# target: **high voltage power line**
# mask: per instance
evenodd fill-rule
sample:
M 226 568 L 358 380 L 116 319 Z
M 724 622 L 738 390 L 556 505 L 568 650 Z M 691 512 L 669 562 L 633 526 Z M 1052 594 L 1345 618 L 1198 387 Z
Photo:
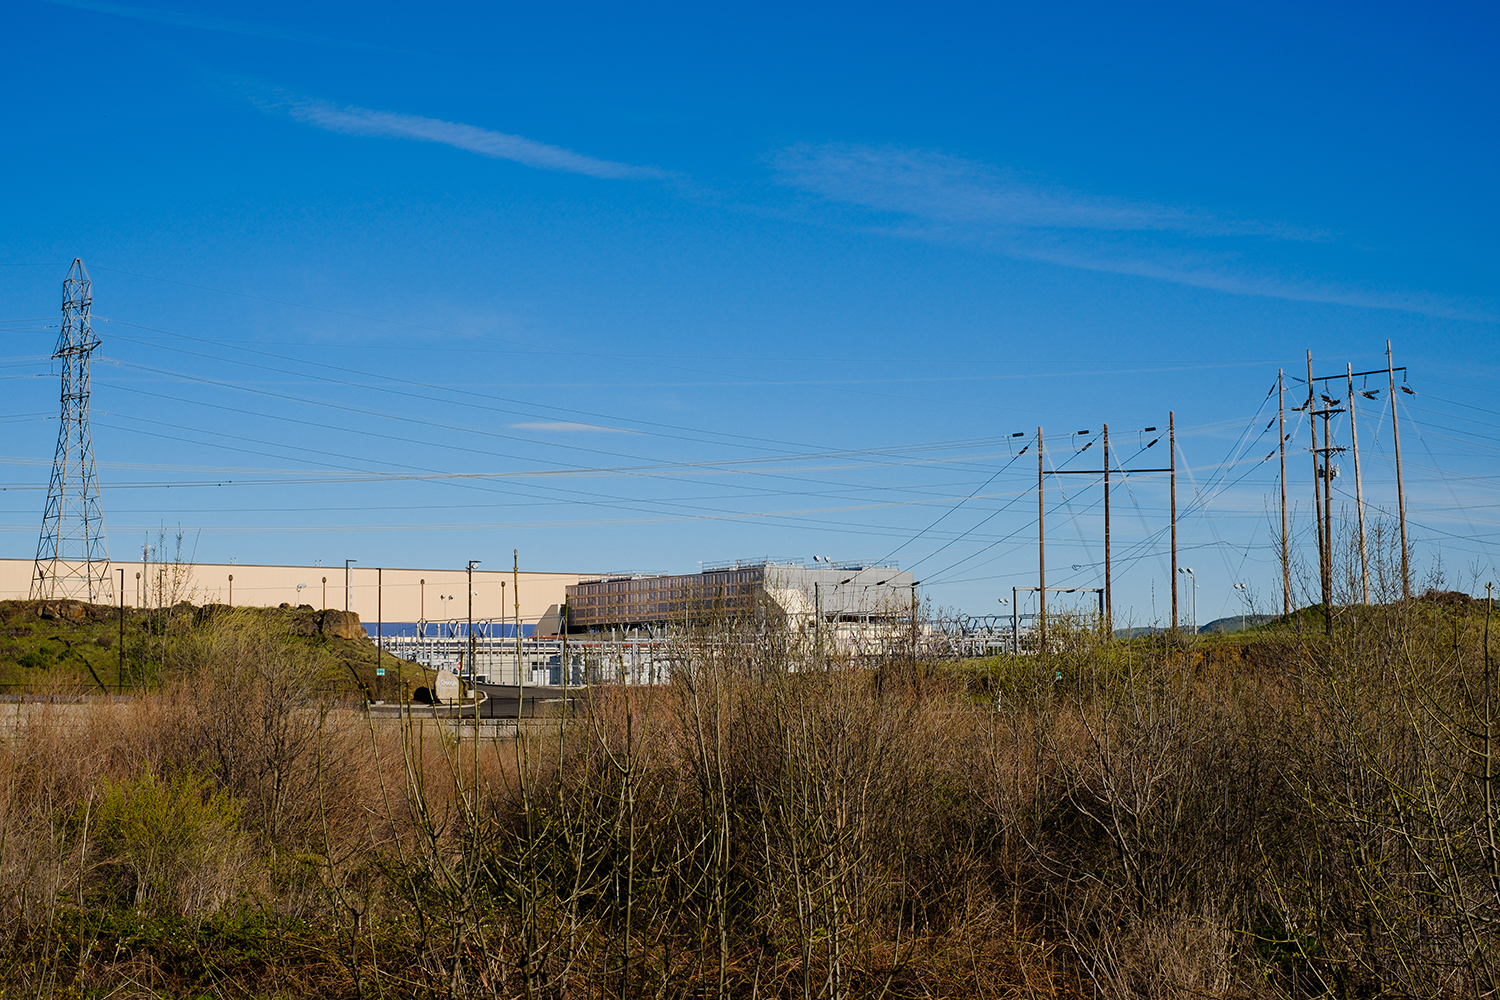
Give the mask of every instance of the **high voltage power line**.
M 916 546 L 920 566 L 952 550 L 957 559 L 928 575 L 931 584 L 962 582 L 957 575 L 1008 556 L 1001 548 L 1039 521 L 1007 531 L 984 530 L 1030 493 L 1009 481 L 1021 455 L 996 447 L 1011 438 L 999 435 L 880 448 L 836 449 L 800 442 L 624 417 L 606 411 L 524 401 L 439 382 L 412 379 L 280 354 L 116 320 L 118 325 L 260 359 L 247 361 L 121 335 L 124 342 L 356 392 L 374 389 L 384 395 L 516 417 L 566 417 L 622 423 L 641 436 L 608 444 L 546 439 L 433 415 L 376 409 L 330 396 L 251 385 L 122 358 L 119 367 L 217 392 L 243 392 L 282 404 L 351 414 L 372 426 L 343 426 L 265 410 L 107 381 L 111 389 L 222 413 L 237 424 L 233 430 L 127 412 L 101 415 L 99 426 L 196 445 L 327 467 L 322 471 L 182 469 L 176 478 L 111 483 L 110 489 L 202 489 L 374 483 L 437 483 L 507 498 L 495 503 L 338 506 L 343 511 L 584 505 L 619 511 L 628 518 L 536 522 L 555 526 L 758 519 L 797 528 L 857 533 L 893 539 L 887 559 Z M 1223 503 L 1275 455 L 1250 454 L 1275 424 L 1259 426 L 1264 398 L 1221 460 L 1205 467 L 1181 463 L 1193 489 L 1176 520 L 1206 522 L 1216 551 L 1244 547 L 1220 537 L 1217 524 L 1239 501 Z M 490 472 L 446 470 L 442 461 L 415 461 L 409 452 L 397 457 L 360 457 L 345 449 L 250 432 L 245 417 L 379 441 L 529 466 Z M 1423 530 L 1474 540 L 1484 537 L 1452 488 L 1466 478 L 1442 474 L 1426 436 L 1483 451 L 1499 438 L 1434 421 L 1418 437 L 1470 534 Z M 1100 506 L 1063 489 L 1049 511 L 1076 535 L 1088 566 L 1097 566 L 1082 525 Z M 1167 529 L 1146 530 L 1113 554 L 1124 571 L 1159 553 Z M 911 527 L 852 522 L 856 512 L 928 507 L 937 512 Z M 747 455 L 666 460 L 649 443 L 658 441 Z M 580 488 L 564 481 L 583 478 L 662 483 L 666 496 L 631 487 Z M 750 509 L 787 496 L 850 500 L 848 504 Z M 909 472 L 902 482 L 861 480 L 884 469 Z M 1500 416 L 1500 411 L 1429 395 L 1434 401 Z M 23 371 L 37 359 L 0 359 L 0 369 Z M 616 465 L 566 461 L 584 455 L 619 460 Z M 483 441 L 512 442 L 514 454 L 498 453 Z M 371 526 L 341 525 L 307 530 L 370 530 Z M 1126 478 L 1127 497 L 1140 513 L 1140 501 Z M 322 506 L 264 508 L 268 511 L 333 509 Z M 21 318 L 9 326 L 17 331 L 41 320 Z M 4 414 L 0 420 L 31 420 L 38 414 Z M 400 434 L 378 421 L 390 421 L 413 429 Z M 1282 444 L 1296 441 L 1298 420 Z M 1402 421 L 1418 428 L 1402 406 Z M 1321 510 L 1319 530 L 1332 511 Z M 1225 572 L 1237 573 L 1226 554 Z M 1080 451 L 1053 469 L 1060 472 Z

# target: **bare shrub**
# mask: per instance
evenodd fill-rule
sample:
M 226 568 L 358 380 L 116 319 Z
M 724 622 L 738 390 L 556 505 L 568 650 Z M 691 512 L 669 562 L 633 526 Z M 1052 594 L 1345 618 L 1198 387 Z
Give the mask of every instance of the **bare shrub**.
M 181 678 L 171 693 L 182 714 L 174 753 L 185 762 L 212 768 L 221 785 L 245 800 L 248 821 L 273 846 L 281 843 L 306 844 L 317 835 L 319 802 L 314 792 L 315 755 L 320 734 L 327 735 L 320 716 L 329 705 L 330 678 L 319 672 L 309 650 L 292 642 L 287 628 L 247 611 L 219 610 L 173 646 L 173 673 Z

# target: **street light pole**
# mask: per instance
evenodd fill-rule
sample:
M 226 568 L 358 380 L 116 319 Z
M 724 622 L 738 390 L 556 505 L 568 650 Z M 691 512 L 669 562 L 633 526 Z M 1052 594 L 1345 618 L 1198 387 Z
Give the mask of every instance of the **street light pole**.
M 480 564 L 480 560 L 469 560 L 466 567 L 468 590 L 468 610 L 467 639 L 466 643 L 468 666 L 472 677 L 477 675 L 475 668 L 475 643 L 473 633 L 473 600 L 474 592 L 472 582 L 472 575 L 475 567 Z
M 1247 615 L 1249 599 L 1248 596 L 1248 589 L 1246 583 L 1235 583 L 1234 587 L 1240 594 L 1242 605 L 1242 632 L 1247 626 Z
M 1193 585 L 1192 596 L 1192 608 L 1191 612 L 1192 630 L 1193 634 L 1197 635 L 1196 602 L 1197 584 L 1194 570 L 1190 567 L 1179 567 L 1178 573 L 1188 575 L 1192 580 Z
M 350 565 L 358 560 L 354 559 L 345 559 L 345 610 L 346 612 L 350 610 Z
M 1198 588 L 1196 577 L 1191 568 L 1189 568 L 1188 572 L 1193 581 L 1192 622 L 1194 635 L 1198 634 L 1198 623 L 1196 613 L 1196 599 Z

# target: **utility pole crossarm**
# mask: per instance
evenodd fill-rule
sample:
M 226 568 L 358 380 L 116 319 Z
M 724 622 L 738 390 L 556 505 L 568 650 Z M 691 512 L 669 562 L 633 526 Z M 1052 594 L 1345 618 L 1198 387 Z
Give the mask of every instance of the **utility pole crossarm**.
M 1168 468 L 1149 468 L 1147 469 L 1125 469 L 1115 470 L 1116 474 L 1125 475 L 1155 473 L 1169 473 L 1175 470 Z M 1088 470 L 1073 470 L 1055 469 L 1049 474 L 1058 475 L 1081 475 L 1104 476 L 1103 471 L 1098 469 Z
M 1311 381 L 1327 383 L 1334 380 L 1373 375 L 1392 373 L 1399 371 L 1404 373 L 1409 369 L 1405 366 L 1391 368 L 1357 372 L 1340 373 L 1333 375 L 1312 377 Z

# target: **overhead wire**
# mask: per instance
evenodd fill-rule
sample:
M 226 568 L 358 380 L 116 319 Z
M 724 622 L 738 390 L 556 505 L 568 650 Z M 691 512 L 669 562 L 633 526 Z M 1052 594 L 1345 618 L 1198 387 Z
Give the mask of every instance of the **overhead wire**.
M 1011 457 L 1010 461 L 996 471 L 973 492 L 947 509 L 935 520 L 885 555 L 879 562 L 883 564 L 887 562 L 909 544 L 918 540 L 926 535 L 951 514 L 954 513 L 1006 471 L 1028 450 L 1029 445 Z
M 950 572 L 958 566 L 963 564 L 971 559 L 983 554 L 987 549 L 982 549 L 940 570 L 933 574 L 928 574 L 934 583 L 940 583 L 944 575 Z M 995 511 L 976 526 L 975 529 L 982 526 L 1009 507 L 1011 503 L 1014 503 L 1014 499 Z M 959 538 L 953 540 L 939 549 L 920 560 L 918 564 L 940 553 L 950 547 L 965 536 L 959 536 Z M 1064 467 L 1082 452 L 1074 452 L 1076 453 L 1063 463 Z M 1147 445 L 1126 461 L 1132 460 L 1142 452 L 1151 446 Z M 1054 475 L 1061 466 L 1054 465 Z M 1017 499 L 1027 494 L 1018 494 Z M 1034 519 L 1029 523 L 1036 523 Z M 1045 454 L 1045 447 L 1042 452 Z

